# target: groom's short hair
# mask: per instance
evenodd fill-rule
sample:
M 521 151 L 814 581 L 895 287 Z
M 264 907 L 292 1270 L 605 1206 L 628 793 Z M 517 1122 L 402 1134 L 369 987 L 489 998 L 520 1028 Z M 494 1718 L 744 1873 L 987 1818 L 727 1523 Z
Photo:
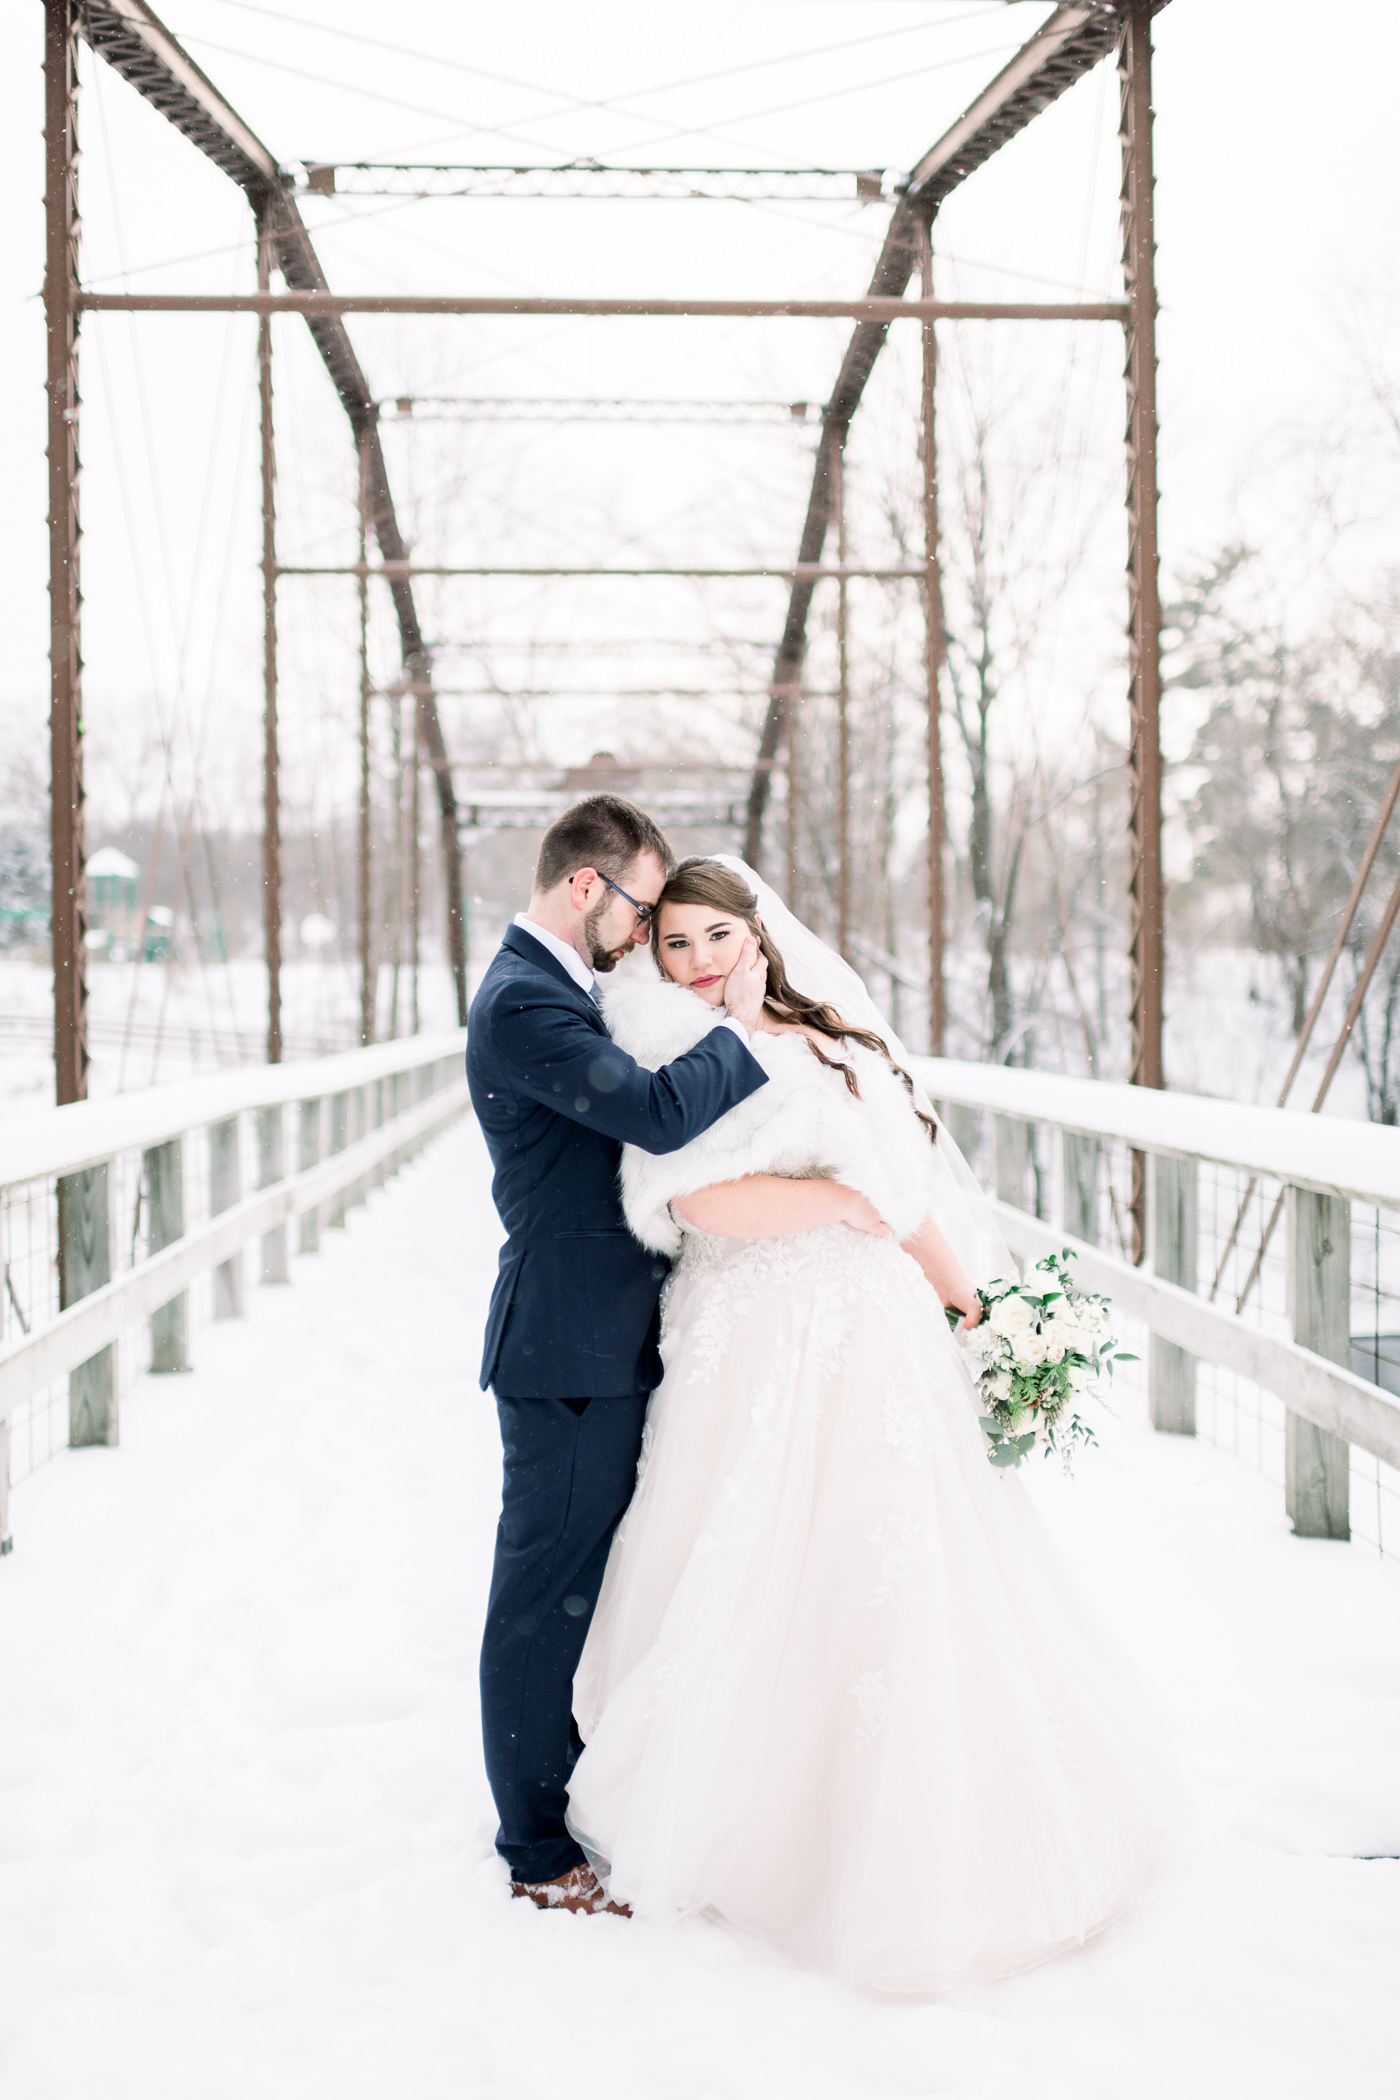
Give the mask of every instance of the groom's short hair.
M 616 880 L 643 854 L 653 854 L 668 877 L 676 867 L 675 855 L 660 828 L 643 810 L 621 796 L 601 793 L 583 799 L 561 815 L 546 831 L 540 849 L 534 879 L 536 892 L 548 891 L 586 866 Z

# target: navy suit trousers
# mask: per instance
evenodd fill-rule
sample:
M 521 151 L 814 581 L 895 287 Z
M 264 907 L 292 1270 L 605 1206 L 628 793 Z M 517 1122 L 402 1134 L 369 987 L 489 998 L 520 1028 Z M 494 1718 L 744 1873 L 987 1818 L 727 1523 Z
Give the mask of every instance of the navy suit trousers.
M 634 1490 L 648 1395 L 578 1399 L 514 1398 L 496 1394 L 504 1452 L 503 1500 L 481 1658 L 481 1704 L 487 1773 L 501 1820 L 496 1842 L 516 1881 L 551 1881 L 581 1862 L 585 1856 L 564 1825 L 568 1782 L 582 1745 L 572 1714 L 572 1683 L 602 1581 L 611 1541 Z

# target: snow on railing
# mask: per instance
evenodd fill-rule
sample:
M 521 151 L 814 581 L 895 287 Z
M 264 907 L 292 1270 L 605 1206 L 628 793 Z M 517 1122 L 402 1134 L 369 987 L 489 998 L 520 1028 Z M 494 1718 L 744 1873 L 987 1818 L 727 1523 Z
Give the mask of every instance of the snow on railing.
M 346 1212 L 469 1106 L 462 1032 L 401 1040 L 303 1063 L 246 1068 L 32 1115 L 0 1132 L 0 1551 L 9 1551 L 8 1490 L 62 1441 L 70 1445 L 117 1444 L 121 1394 L 141 1369 L 170 1374 L 190 1368 L 190 1314 L 236 1318 L 244 1307 L 246 1249 L 258 1240 L 263 1283 L 289 1282 L 289 1226 L 298 1220 L 298 1251 L 314 1252 L 323 1226 L 344 1225 Z
M 1022 1262 L 1071 1246 L 1087 1286 L 1111 1293 L 1123 1318 L 1141 1326 L 1149 1416 L 1160 1431 L 1209 1435 L 1279 1480 L 1297 1535 L 1345 1539 L 1355 1530 L 1385 1552 L 1400 1546 L 1400 1130 L 1336 1118 L 993 1066 L 924 1058 L 915 1065 L 956 1136 L 992 1185 L 1007 1243 Z M 1142 1265 L 1132 1263 L 1129 1206 L 1134 1153 L 1147 1162 L 1147 1247 Z

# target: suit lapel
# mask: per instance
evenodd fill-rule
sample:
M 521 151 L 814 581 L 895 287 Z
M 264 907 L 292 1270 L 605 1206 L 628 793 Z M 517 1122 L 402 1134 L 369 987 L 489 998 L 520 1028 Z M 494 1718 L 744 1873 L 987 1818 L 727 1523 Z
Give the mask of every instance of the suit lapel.
M 522 929 L 512 924 L 506 929 L 501 945 L 526 964 L 540 970 L 553 981 L 567 989 L 578 1003 L 597 1023 L 600 1030 L 606 1033 L 599 1001 L 580 986 L 565 968 L 543 945 Z

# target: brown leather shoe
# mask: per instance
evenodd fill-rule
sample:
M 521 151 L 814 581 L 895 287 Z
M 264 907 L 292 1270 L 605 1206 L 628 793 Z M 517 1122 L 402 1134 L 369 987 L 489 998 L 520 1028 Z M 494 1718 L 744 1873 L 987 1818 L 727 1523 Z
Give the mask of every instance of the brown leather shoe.
M 563 1875 L 547 1882 L 532 1883 L 512 1882 L 512 1896 L 527 1898 L 543 1909 L 563 1909 L 571 1912 L 590 1914 L 605 1913 L 630 1918 L 632 1914 L 628 1906 L 611 1901 L 590 1866 L 581 1863 Z

